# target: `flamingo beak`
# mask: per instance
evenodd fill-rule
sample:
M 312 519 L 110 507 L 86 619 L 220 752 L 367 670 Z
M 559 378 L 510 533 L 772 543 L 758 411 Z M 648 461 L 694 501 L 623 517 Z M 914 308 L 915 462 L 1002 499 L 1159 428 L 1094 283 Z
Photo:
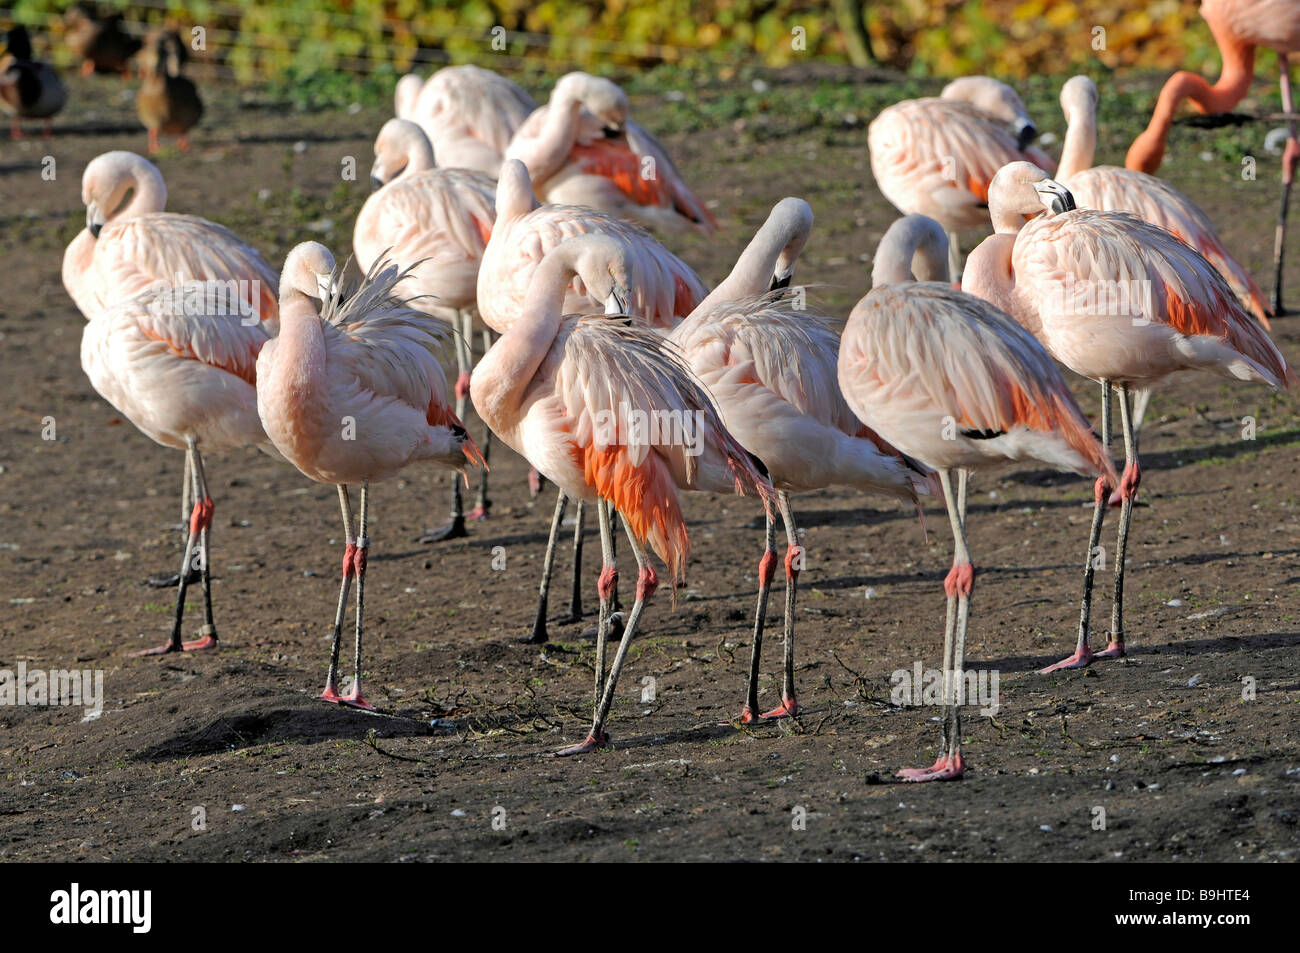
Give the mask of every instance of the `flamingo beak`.
M 86 226 L 94 238 L 98 238 L 104 224 L 103 217 L 96 202 L 89 202 L 86 208 Z
M 1071 192 L 1064 186 L 1052 179 L 1045 179 L 1034 183 L 1034 187 L 1045 207 L 1055 214 L 1059 214 L 1077 209 L 1077 205 Z
M 1037 129 L 1030 120 L 1022 118 L 1017 121 L 1014 128 L 1017 140 L 1018 150 L 1023 151 L 1033 142 L 1037 135 Z
M 626 315 L 630 296 L 627 289 L 616 286 L 605 300 L 605 315 L 610 316 L 619 316 Z

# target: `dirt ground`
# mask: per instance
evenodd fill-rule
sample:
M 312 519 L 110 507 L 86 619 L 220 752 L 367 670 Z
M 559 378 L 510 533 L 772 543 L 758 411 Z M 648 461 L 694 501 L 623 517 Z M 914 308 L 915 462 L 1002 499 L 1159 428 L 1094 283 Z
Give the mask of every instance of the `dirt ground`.
M 808 557 L 797 613 L 799 720 L 742 730 L 723 725 L 742 705 L 761 533 L 753 500 L 695 496 L 685 502 L 695 553 L 677 611 L 662 589 L 630 654 L 611 723 L 615 749 L 576 760 L 549 757 L 588 729 L 593 646 L 576 625 L 552 623 L 549 646 L 520 645 L 532 616 L 552 496 L 529 500 L 523 461 L 499 450 L 493 458 L 491 516 L 462 541 L 424 547 L 411 539 L 445 517 L 449 477 L 419 469 L 374 490 L 366 668 L 375 716 L 320 703 L 341 543 L 334 492 L 252 450 L 208 461 L 217 514 L 213 557 L 220 652 L 151 660 L 125 655 L 167 637 L 175 591 L 147 588 L 143 580 L 178 563 L 180 455 L 147 440 L 91 390 L 77 359 L 83 320 L 60 285 L 61 251 L 84 223 L 78 180 L 87 160 L 108 149 L 144 150 L 125 83 L 76 80 L 54 141 L 0 142 L 0 669 L 103 669 L 104 714 L 94 721 L 73 707 L 0 707 L 0 858 L 8 860 L 1295 860 L 1300 854 L 1300 679 L 1300 517 L 1295 460 L 1300 431 L 1295 398 L 1206 378 L 1181 379 L 1156 396 L 1143 438 L 1145 475 L 1131 543 L 1127 603 L 1130 657 L 1046 678 L 1034 670 L 1072 650 L 1091 493 L 1081 479 L 1022 469 L 977 478 L 969 528 L 978 577 L 967 664 L 1000 673 L 1001 709 L 990 718 L 969 710 L 964 733 L 971 770 L 959 784 L 909 786 L 893 780 L 896 769 L 933 760 L 938 710 L 890 704 L 890 673 L 939 662 L 950 539 L 940 506 L 926 507 L 930 539 L 905 509 L 838 490 L 795 500 Z M 865 144 L 869 111 L 828 125 L 776 110 L 664 137 L 686 177 L 715 207 L 724 230 L 712 241 L 690 235 L 671 244 L 711 282 L 719 280 L 774 201 L 793 192 L 812 203 L 818 224 L 799 271 L 831 314 L 843 316 L 868 286 L 870 253 L 895 214 L 873 186 Z M 209 91 L 209 113 L 190 153 L 161 155 L 171 209 L 218 219 L 258 244 L 274 263 L 307 237 L 346 253 L 382 108 L 303 113 L 229 90 Z M 1201 202 L 1263 286 L 1268 284 L 1278 160 L 1261 154 L 1258 182 L 1242 182 L 1235 162 L 1193 156 L 1166 172 Z M 778 585 L 770 610 L 761 701 L 778 703 L 782 596 Z M 1290 358 L 1300 361 L 1300 320 L 1279 318 L 1275 336 Z M 588 534 L 585 607 L 594 611 L 595 535 Z M 1100 573 L 1096 624 L 1109 620 L 1110 572 Z M 651 130 L 662 98 L 642 93 L 633 103 Z M 1120 163 L 1127 133 L 1103 139 L 1101 159 Z M 201 625 L 201 594 L 192 588 L 187 636 Z M 1292 242 L 1291 285 L 1300 296 L 1300 239 Z M 1094 384 L 1074 381 L 1086 410 L 1096 412 Z M 357 181 L 340 179 L 344 156 L 357 158 Z M 1059 113 L 1048 110 L 1039 128 L 1061 134 Z M 55 180 L 40 178 L 44 155 L 57 159 Z M 1256 440 L 1241 440 L 1245 416 L 1256 418 Z

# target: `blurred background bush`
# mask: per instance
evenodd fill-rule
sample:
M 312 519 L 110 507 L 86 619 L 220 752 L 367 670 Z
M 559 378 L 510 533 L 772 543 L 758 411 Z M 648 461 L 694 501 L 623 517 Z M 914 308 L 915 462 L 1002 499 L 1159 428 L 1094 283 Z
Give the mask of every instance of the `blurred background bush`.
M 140 33 L 164 22 L 184 31 L 202 26 L 206 49 L 196 51 L 193 59 L 242 82 L 270 79 L 290 82 L 326 73 L 389 75 L 416 67 L 474 60 L 489 66 L 488 53 L 504 58 L 503 66 L 551 71 L 577 67 L 615 69 L 667 64 L 718 71 L 758 62 L 774 67 L 811 60 L 883 66 L 917 76 L 951 76 L 980 71 L 1013 77 L 1093 67 L 1145 67 L 1165 69 L 1174 63 L 1208 67 L 1218 59 L 1208 30 L 1198 13 L 1196 0 L 826 0 L 439 0 L 105 0 L 96 7 L 123 12 L 128 31 Z M 69 56 L 59 39 L 68 0 L 17 0 L 0 9 L 0 26 L 14 20 L 36 29 L 39 49 L 66 65 Z

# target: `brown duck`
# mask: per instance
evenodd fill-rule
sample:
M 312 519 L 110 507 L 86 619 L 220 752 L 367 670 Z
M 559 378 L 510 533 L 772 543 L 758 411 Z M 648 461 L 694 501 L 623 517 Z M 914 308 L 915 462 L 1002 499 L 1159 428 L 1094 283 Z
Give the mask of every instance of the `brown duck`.
M 44 119 L 47 139 L 52 133 L 52 118 L 66 103 L 67 91 L 54 69 L 49 64 L 34 60 L 28 31 L 20 25 L 10 29 L 6 35 L 4 56 L 0 58 L 0 110 L 11 115 L 11 139 L 22 138 L 20 119 Z
M 141 48 L 141 42 L 123 29 L 123 17 L 118 12 L 102 17 L 90 3 L 77 3 L 64 16 L 65 38 L 68 46 L 81 61 L 80 72 L 83 77 L 93 73 L 118 73 L 127 76 L 130 72 L 130 61 Z
M 137 114 L 148 131 L 150 153 L 158 151 L 158 133 L 179 136 L 177 146 L 183 151 L 188 150 L 188 133 L 201 119 L 203 106 L 194 83 L 179 73 L 186 56 L 186 50 L 179 36 L 174 31 L 163 31 L 153 35 L 141 54 L 142 84 L 137 96 Z

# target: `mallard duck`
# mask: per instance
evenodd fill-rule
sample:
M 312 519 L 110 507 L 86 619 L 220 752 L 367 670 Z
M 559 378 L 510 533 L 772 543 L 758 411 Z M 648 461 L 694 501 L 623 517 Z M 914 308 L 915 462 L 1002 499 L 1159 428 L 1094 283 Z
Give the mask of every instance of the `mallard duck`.
M 123 16 L 117 13 L 101 16 L 92 4 L 78 3 L 64 15 L 66 44 L 81 61 L 80 74 L 88 77 L 92 72 L 130 74 L 130 61 L 141 48 L 141 42 L 123 29 Z
M 187 52 L 180 38 L 174 31 L 164 30 L 152 36 L 141 55 L 142 84 L 137 96 L 137 114 L 148 131 L 150 153 L 158 152 L 158 132 L 179 136 L 177 146 L 183 151 L 188 149 L 188 133 L 201 119 L 203 106 L 194 83 L 179 73 Z
M 52 118 L 66 103 L 67 91 L 54 69 L 49 64 L 34 60 L 29 35 L 23 26 L 14 26 L 6 35 L 6 54 L 0 61 L 0 107 L 11 116 L 11 138 L 22 138 L 20 119 L 44 119 L 46 138 L 52 134 Z

